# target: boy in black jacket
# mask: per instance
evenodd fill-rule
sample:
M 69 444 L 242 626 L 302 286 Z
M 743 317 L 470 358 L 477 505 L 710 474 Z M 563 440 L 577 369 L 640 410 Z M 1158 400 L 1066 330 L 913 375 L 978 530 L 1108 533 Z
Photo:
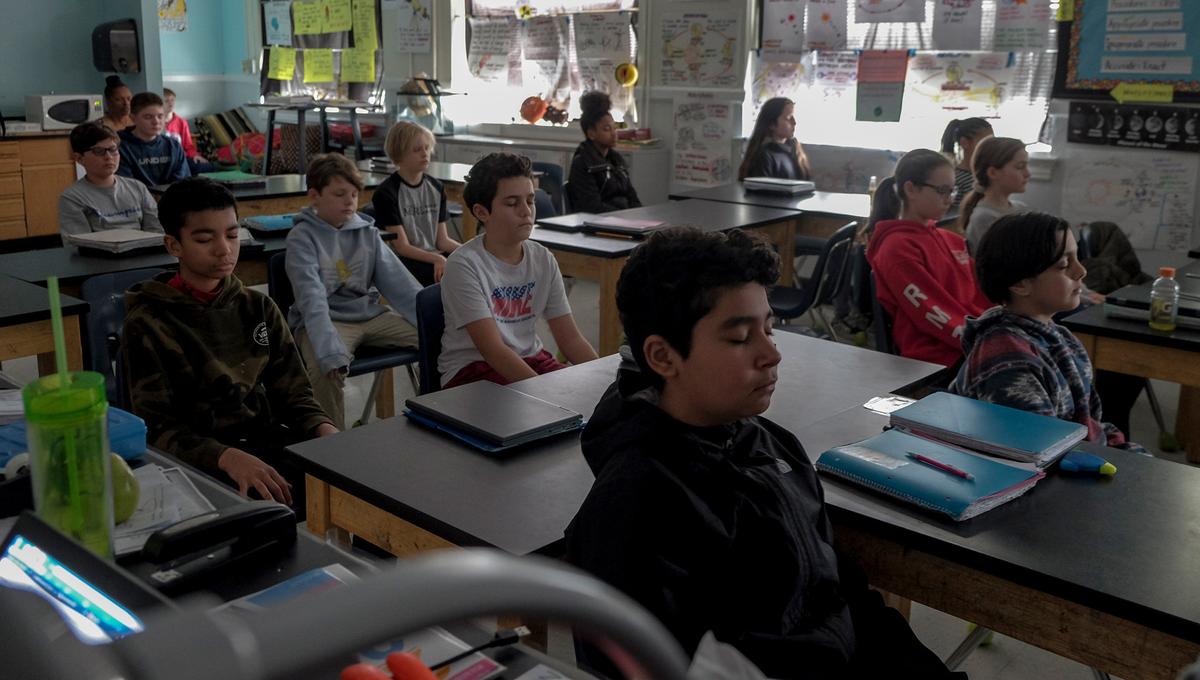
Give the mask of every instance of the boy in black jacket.
M 771 336 L 773 319 L 766 292 L 778 277 L 778 259 L 771 247 L 739 231 L 723 234 L 683 229 L 656 233 L 629 258 L 618 283 L 617 302 L 635 364 L 625 361 L 583 432 L 582 448 L 597 480 L 567 533 L 569 560 L 625 592 L 655 614 L 691 653 L 708 630 L 743 653 L 772 678 L 954 677 L 934 654 L 922 646 L 899 613 L 884 606 L 880 595 L 868 589 L 862 573 L 836 556 L 821 487 L 801 444 L 787 430 L 759 416 L 770 404 L 780 357 Z M 600 657 L 584 648 L 582 661 L 596 663 Z

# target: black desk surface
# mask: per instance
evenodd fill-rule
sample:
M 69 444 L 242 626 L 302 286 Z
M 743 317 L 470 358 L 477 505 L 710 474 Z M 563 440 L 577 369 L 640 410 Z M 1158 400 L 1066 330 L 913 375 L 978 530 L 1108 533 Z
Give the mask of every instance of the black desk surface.
M 691 226 L 707 231 L 721 231 L 734 228 L 750 229 L 798 217 L 797 210 L 731 203 L 685 201 L 669 201 L 652 205 L 604 213 L 605 217 L 619 217 L 638 220 L 660 220 L 671 226 Z M 626 255 L 636 247 L 638 241 L 634 239 L 567 232 L 544 227 L 537 227 L 530 238 L 551 248 L 610 258 Z M 575 222 L 569 214 L 564 223 L 571 224 Z
M 1087 443 L 1081 447 L 1105 457 L 1119 469 L 1112 479 L 1065 476 L 1053 470 L 1026 495 L 966 522 L 958 523 L 823 475 L 822 481 L 834 523 L 852 525 L 999 577 L 1194 641 L 1200 640 L 1200 570 L 1195 569 L 1195 556 L 1200 554 L 1200 536 L 1195 519 L 1200 516 L 1200 469 Z M 803 441 L 812 460 L 830 447 L 877 434 L 888 420 L 861 408 L 852 408 L 822 422 L 792 430 Z
M 231 185 L 230 190 L 238 201 L 298 196 L 302 196 L 307 194 L 306 176 L 299 174 L 265 175 L 266 186 L 258 186 L 239 188 Z M 363 172 L 362 177 L 365 187 L 369 189 L 375 188 L 387 178 L 387 173 Z M 167 190 L 170 185 L 159 185 L 149 188 L 152 194 L 159 196 Z
M 0 326 L 8 326 L 50 318 L 50 306 L 47 289 L 0 273 Z M 63 315 L 85 314 L 88 309 L 88 303 L 66 295 L 60 295 Z M 8 271 L 0 264 L 0 271 Z
M 465 184 L 467 176 L 473 165 L 464 163 L 453 163 L 438 161 L 431 161 L 424 173 L 444 183 L 461 185 Z M 357 167 L 365 173 L 381 174 L 385 179 L 392 170 L 383 170 L 372 164 L 372 159 L 364 159 L 356 162 Z
M 460 546 L 494 546 L 516 555 L 556 551 L 564 531 L 590 489 L 594 478 L 581 454 L 577 435 L 563 436 L 505 457 L 491 457 L 397 416 L 325 438 L 317 439 L 289 447 L 308 473 Z M 768 416 L 792 429 L 816 422 L 877 395 L 920 382 L 942 367 L 780 331 L 775 337 L 784 357 L 780 370 L 781 381 Z M 617 355 L 517 383 L 512 387 L 590 416 L 602 393 L 615 378 Z
M 691 191 L 670 193 L 669 198 L 673 200 L 700 199 L 710 201 L 799 210 L 805 213 L 816 213 L 852 217 L 867 217 L 870 213 L 870 199 L 868 194 L 857 194 L 826 192 L 820 191 L 796 196 L 769 192 L 747 191 L 741 181 L 724 185 Z
M 1101 305 L 1094 305 L 1063 319 L 1061 323 L 1073 332 L 1120 339 L 1168 348 L 1195 351 L 1200 350 L 1200 331 L 1179 327 L 1173 332 L 1156 331 L 1150 328 L 1146 322 L 1135 320 L 1106 317 Z
M 44 284 L 49 276 L 56 275 L 64 282 L 78 282 L 96 275 L 145 268 L 177 268 L 178 260 L 165 251 L 121 257 L 93 256 L 81 255 L 69 248 L 53 248 L 12 253 L 0 255 L 0 272 L 31 283 Z

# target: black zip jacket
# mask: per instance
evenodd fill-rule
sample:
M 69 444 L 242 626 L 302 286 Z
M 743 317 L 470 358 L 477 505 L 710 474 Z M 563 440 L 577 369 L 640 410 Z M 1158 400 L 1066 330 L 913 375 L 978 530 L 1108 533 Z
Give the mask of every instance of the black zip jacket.
M 642 206 L 630 178 L 624 158 L 614 149 L 602 157 L 595 145 L 586 139 L 575 150 L 570 169 L 567 190 L 571 210 L 575 212 L 601 213 Z

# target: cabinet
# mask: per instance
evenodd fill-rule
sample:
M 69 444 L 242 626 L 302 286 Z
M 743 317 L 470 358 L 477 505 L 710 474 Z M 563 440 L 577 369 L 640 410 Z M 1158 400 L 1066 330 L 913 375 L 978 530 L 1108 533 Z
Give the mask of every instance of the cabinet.
M 64 135 L 42 135 L 25 138 L 16 137 L 0 142 L 0 239 L 12 239 L 56 234 L 58 230 L 57 201 L 61 192 L 76 180 L 76 167 L 71 157 L 68 138 Z

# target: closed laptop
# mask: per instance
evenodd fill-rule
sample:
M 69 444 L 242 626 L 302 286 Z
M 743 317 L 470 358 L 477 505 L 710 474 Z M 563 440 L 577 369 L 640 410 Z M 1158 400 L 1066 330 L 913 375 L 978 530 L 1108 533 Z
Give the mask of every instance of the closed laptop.
M 582 421 L 582 414 L 509 388 L 485 380 L 407 399 L 406 407 L 420 417 L 479 439 L 495 447 L 507 448 L 578 428 Z

